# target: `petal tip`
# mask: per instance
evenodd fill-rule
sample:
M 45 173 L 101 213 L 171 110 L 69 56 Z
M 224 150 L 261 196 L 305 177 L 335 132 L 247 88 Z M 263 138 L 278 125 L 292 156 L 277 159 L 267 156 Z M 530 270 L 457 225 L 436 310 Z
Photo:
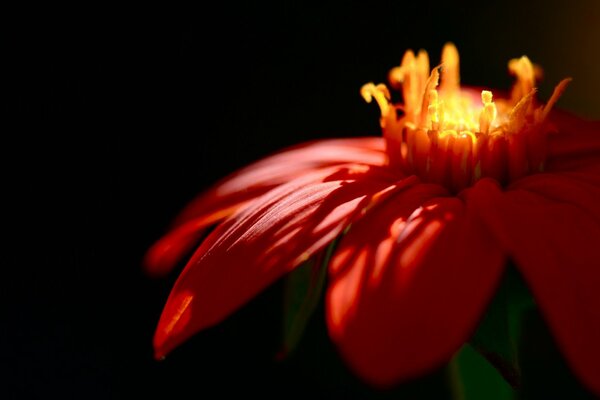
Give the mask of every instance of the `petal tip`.
M 160 278 L 166 276 L 171 271 L 173 263 L 168 256 L 168 249 L 164 245 L 160 239 L 146 253 L 142 262 L 142 268 L 147 275 L 153 278 Z
M 166 358 L 166 354 L 159 350 L 155 350 L 154 355 L 154 359 L 157 361 L 164 361 Z

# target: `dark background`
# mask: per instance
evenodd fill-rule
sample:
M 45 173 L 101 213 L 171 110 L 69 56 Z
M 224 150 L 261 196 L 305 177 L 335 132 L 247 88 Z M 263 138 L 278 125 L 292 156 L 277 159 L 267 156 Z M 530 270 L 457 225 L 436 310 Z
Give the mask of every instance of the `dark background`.
M 320 393 L 334 397 L 393 397 L 424 398 L 423 391 L 440 399 L 443 380 L 438 373 L 389 393 L 378 393 L 364 386 L 346 370 L 325 334 L 322 311 L 318 310 L 298 351 L 285 362 L 272 361 L 280 342 L 282 284 L 277 284 L 221 325 L 201 333 L 162 362 L 153 361 L 151 341 L 156 322 L 177 272 L 162 280 L 150 279 L 140 269 L 144 252 L 167 228 L 170 220 L 198 192 L 229 172 L 276 150 L 308 139 L 379 134 L 377 108 L 363 103 L 357 91 L 367 81 L 384 81 L 388 70 L 399 63 L 405 49 L 427 49 L 434 65 L 445 41 L 455 41 L 462 55 L 462 83 L 508 88 L 507 60 L 525 54 L 545 68 L 546 78 L 540 85 L 541 96 L 546 99 L 557 81 L 568 75 L 576 78 L 559 105 L 591 118 L 599 118 L 600 6 L 593 0 L 568 5 L 539 0 L 530 2 L 506 1 L 497 5 L 466 2 L 382 2 L 377 6 L 326 3 L 314 7 L 283 1 L 274 5 L 225 3 L 191 9 L 138 8 L 35 9 L 6 14 L 2 30 L 2 93 L 5 124 L 3 154 L 6 250 L 2 258 L 2 367 L 0 391 L 8 398 L 120 398 L 166 396 L 170 398 L 212 398 L 211 391 L 284 395 Z

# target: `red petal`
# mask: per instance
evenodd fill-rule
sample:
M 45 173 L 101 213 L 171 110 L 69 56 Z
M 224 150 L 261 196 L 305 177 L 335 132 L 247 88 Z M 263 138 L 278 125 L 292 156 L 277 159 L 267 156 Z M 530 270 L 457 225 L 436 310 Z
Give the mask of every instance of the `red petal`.
M 195 218 L 181 224 L 169 232 L 153 245 L 146 254 L 144 264 L 146 270 L 149 274 L 157 277 L 165 275 L 180 261 L 182 257 L 190 251 L 198 242 L 204 233 L 206 228 L 213 225 L 234 212 L 240 207 L 234 206 L 229 208 L 225 208 L 212 213 Z
M 219 322 L 281 276 L 324 247 L 342 231 L 356 212 L 366 207 L 366 200 L 391 184 L 385 171 L 361 170 L 340 171 L 334 168 L 327 171 L 314 172 L 270 191 L 247 208 L 226 221 L 207 237 L 178 279 L 167 302 L 156 332 L 154 344 L 157 357 L 164 355 L 198 331 Z M 338 172 L 330 177 L 332 170 Z
M 551 114 L 551 120 L 556 125 L 558 132 L 554 134 L 549 135 L 548 152 L 547 171 L 559 171 L 572 170 L 586 167 L 590 165 L 598 165 L 600 162 L 600 121 L 587 121 L 562 111 L 555 110 Z
M 578 187 L 578 183 L 559 177 L 536 175 L 516 189 L 502 194 L 495 184 L 487 180 L 480 181 L 471 193 L 472 200 L 504 246 L 511 254 L 529 285 L 557 341 L 574 372 L 591 388 L 600 394 L 600 282 L 600 254 L 599 250 L 600 224 L 597 187 L 591 191 L 589 186 Z
M 331 282 L 327 295 L 327 318 L 330 334 L 353 369 L 370 383 L 380 386 L 387 386 L 422 374 L 442 365 L 470 336 L 491 296 L 500 277 L 504 261 L 502 254 L 483 225 L 458 198 L 434 198 L 444 193 L 437 185 L 418 185 L 396 195 L 353 226 L 341 242 L 330 266 Z
M 549 200 L 561 203 L 576 205 L 600 222 L 600 173 L 596 174 L 585 173 L 565 172 L 566 173 L 546 174 L 537 174 L 531 175 L 515 182 L 508 187 L 506 191 L 525 190 L 538 194 Z
M 383 139 L 378 137 L 322 140 L 299 145 L 275 154 L 250 165 L 225 178 L 191 202 L 177 218 L 176 225 L 182 222 L 217 209 L 222 208 L 254 198 L 279 185 L 301 176 L 306 172 L 324 167 L 348 163 L 381 166 L 386 162 L 385 147 Z
M 186 207 L 176 220 L 175 228 L 153 246 L 148 252 L 144 263 L 147 271 L 154 275 L 163 275 L 169 272 L 182 257 L 195 246 L 204 233 L 204 229 L 229 216 L 252 200 L 279 185 L 301 176 L 307 172 L 329 166 L 347 163 L 360 163 L 368 165 L 382 165 L 386 160 L 383 138 L 357 138 L 318 141 L 301 145 L 274 155 L 251 165 L 233 174 L 199 196 Z

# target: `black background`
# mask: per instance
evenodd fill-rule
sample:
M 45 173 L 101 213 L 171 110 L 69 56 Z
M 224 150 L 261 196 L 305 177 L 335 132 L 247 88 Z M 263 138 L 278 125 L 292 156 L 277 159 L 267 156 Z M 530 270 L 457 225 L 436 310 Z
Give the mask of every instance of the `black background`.
M 351 3 L 310 6 L 286 2 L 266 5 L 226 3 L 191 9 L 133 8 L 39 9 L 4 15 L 2 64 L 8 67 L 1 77 L 5 116 L 3 156 L 6 250 L 3 256 L 2 386 L 8 398 L 130 398 L 134 396 L 206 398 L 212 390 L 283 395 L 321 393 L 335 397 L 399 396 L 399 392 L 378 394 L 356 380 L 344 367 L 327 338 L 319 310 L 297 352 L 283 364 L 273 361 L 280 340 L 281 287 L 278 283 L 224 323 L 197 335 L 163 362 L 153 361 L 151 341 L 157 319 L 177 273 L 159 281 L 145 276 L 140 265 L 145 251 L 167 228 L 170 220 L 195 194 L 231 171 L 278 149 L 312 138 L 379 135 L 377 108 L 364 104 L 357 91 L 366 81 L 384 81 L 389 68 L 398 64 L 406 48 L 427 48 L 434 64 L 445 41 L 455 41 L 462 56 L 462 82 L 468 84 L 508 88 L 511 82 L 505 70 L 508 59 L 526 54 L 547 70 L 540 87 L 543 98 L 563 76 L 574 75 L 574 83 L 560 104 L 589 117 L 600 118 L 596 97 L 600 84 L 598 76 L 600 7 L 592 0 L 567 7 L 547 1 L 487 3 L 454 2 L 434 3 L 396 1 L 368 7 Z M 400 393 L 420 398 L 423 391 L 436 395 L 438 375 L 409 385 Z

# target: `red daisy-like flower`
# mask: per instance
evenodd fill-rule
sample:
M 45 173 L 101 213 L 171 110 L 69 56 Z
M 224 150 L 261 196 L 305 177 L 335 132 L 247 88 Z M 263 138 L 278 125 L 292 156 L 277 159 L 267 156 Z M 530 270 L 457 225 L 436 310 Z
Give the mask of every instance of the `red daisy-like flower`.
M 569 81 L 562 80 L 545 106 L 536 100 L 534 84 L 538 71 L 526 57 L 509 61 L 509 71 L 516 76 L 516 83 L 507 99 L 494 99 L 491 92 L 459 87 L 458 53 L 452 44 L 444 47 L 441 66 L 430 71 L 428 55 L 407 51 L 400 66 L 390 71 L 390 86 L 402 91 L 403 105 L 393 103 L 386 85 L 367 84 L 360 91 L 367 101 L 375 99 L 381 108 L 383 137 L 324 140 L 308 143 L 280 152 L 233 174 L 194 200 L 179 216 L 173 229 L 150 249 L 147 258 L 148 270 L 158 274 L 169 270 L 199 242 L 206 228 L 219 224 L 200 244 L 175 284 L 160 319 L 154 341 L 156 357 L 162 357 L 198 331 L 220 322 L 267 286 L 328 246 L 335 239 L 342 236 L 330 261 L 326 306 L 328 330 L 342 355 L 356 373 L 370 383 L 385 386 L 426 373 L 448 361 L 473 332 L 496 288 L 508 258 L 514 261 L 531 290 L 570 366 L 583 382 L 600 394 L 600 123 L 586 121 L 552 109 Z

